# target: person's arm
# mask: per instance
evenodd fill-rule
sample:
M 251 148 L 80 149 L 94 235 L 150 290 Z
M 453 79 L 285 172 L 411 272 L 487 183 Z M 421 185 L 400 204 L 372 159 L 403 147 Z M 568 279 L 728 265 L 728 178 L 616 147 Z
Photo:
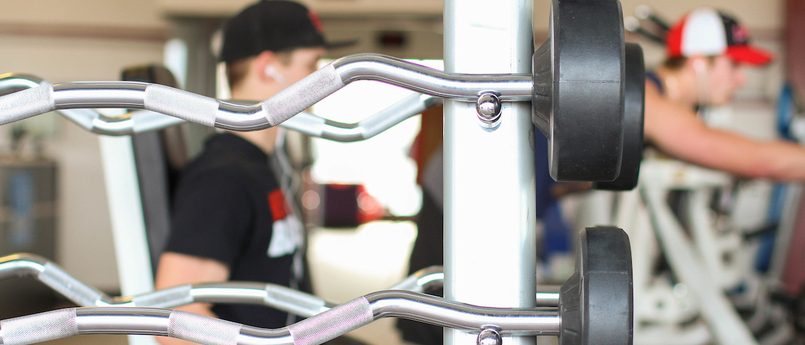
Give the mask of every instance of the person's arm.
M 223 282 L 230 278 L 230 270 L 246 238 L 251 220 L 251 213 L 244 187 L 241 183 L 242 178 L 231 169 L 224 167 L 215 169 L 205 168 L 184 170 L 174 198 L 170 235 L 164 252 L 160 258 L 155 281 L 155 288 L 160 289 L 181 285 L 205 282 Z M 207 316 L 215 317 L 210 304 L 193 304 L 175 309 Z M 177 339 L 165 337 L 157 337 L 158 341 L 164 345 L 185 345 L 191 343 Z
M 155 288 L 158 290 L 180 285 L 190 284 L 204 282 L 219 282 L 226 281 L 229 277 L 229 270 L 226 265 L 215 260 L 176 253 L 166 252 L 161 255 L 155 281 Z M 211 310 L 211 304 L 206 304 L 196 303 L 189 305 L 176 308 L 174 310 L 181 310 L 211 317 L 217 317 Z M 187 345 L 194 343 L 178 339 L 166 337 L 157 337 L 158 342 L 163 345 Z
M 723 171 L 750 178 L 767 178 L 777 180 L 796 180 L 805 181 L 805 149 L 797 145 L 781 141 L 758 141 L 735 133 L 708 127 L 693 111 L 662 97 L 653 84 L 647 82 L 645 105 L 645 139 L 664 153 L 675 158 L 709 168 Z

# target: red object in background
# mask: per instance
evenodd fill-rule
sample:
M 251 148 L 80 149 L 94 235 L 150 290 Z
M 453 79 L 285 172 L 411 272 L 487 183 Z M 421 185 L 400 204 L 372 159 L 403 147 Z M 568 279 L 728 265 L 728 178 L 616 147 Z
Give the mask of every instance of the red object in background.
M 372 196 L 368 193 L 363 185 L 355 184 L 324 184 L 319 187 L 320 198 L 324 200 L 319 204 L 319 211 L 322 215 L 321 226 L 339 228 L 347 227 L 352 228 L 371 221 L 383 219 L 384 210 L 381 204 Z
M 358 204 L 358 222 L 361 224 L 383 219 L 384 215 L 384 209 L 378 200 L 366 191 L 364 185 L 358 185 L 358 192 L 357 200 Z

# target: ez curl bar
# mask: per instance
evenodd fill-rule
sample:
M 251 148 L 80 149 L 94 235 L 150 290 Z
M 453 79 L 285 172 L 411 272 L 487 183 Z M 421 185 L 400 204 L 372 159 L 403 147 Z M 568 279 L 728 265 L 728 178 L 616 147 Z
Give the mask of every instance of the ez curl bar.
M 298 131 L 307 135 L 342 142 L 350 142 L 368 139 L 407 119 L 441 103 L 442 99 L 438 97 L 419 94 L 414 94 L 399 101 L 364 120 L 354 124 L 336 122 L 305 112 L 300 113 L 284 122 L 279 126 L 292 130 Z M 147 110 L 139 110 L 119 116 L 108 116 L 91 109 L 58 109 L 58 113 L 86 130 L 97 134 L 115 136 L 129 135 L 161 129 L 186 122 L 179 118 L 165 115 Z M 24 74 L 7 73 L 0 76 L 0 95 L 47 85 L 40 77 Z
M 472 306 L 410 291 L 392 290 L 374 292 L 333 308 L 322 300 L 289 289 L 254 283 L 233 283 L 185 285 L 131 298 L 112 299 L 72 278 L 55 265 L 35 256 L 17 255 L 6 257 L 0 264 L 0 278 L 23 275 L 33 275 L 64 295 L 85 305 L 107 305 L 103 307 L 70 308 L 0 321 L 0 344 L 13 345 L 34 343 L 77 335 L 98 334 L 132 334 L 166 336 L 207 344 L 272 344 L 309 345 L 322 343 L 379 319 L 389 317 L 400 317 L 486 336 L 490 334 L 505 335 L 558 335 L 562 344 L 572 344 L 581 339 L 623 343 L 631 338 L 631 260 L 628 237 L 620 228 L 587 228 L 580 234 L 576 274 L 561 287 L 558 307 L 516 308 L 496 308 Z M 308 313 L 309 318 L 288 327 L 270 330 L 247 326 L 179 311 L 140 307 L 144 305 L 174 307 L 197 302 L 242 303 L 270 305 L 293 312 Z M 398 286 L 411 285 L 410 280 L 438 273 L 431 270 L 418 272 Z M 433 278 L 421 280 L 426 284 L 439 279 Z M 267 291 L 278 293 L 269 299 Z M 611 328 L 630 331 L 612 332 Z
M 174 308 L 194 303 L 231 303 L 263 305 L 304 317 L 310 317 L 333 308 L 336 304 L 306 293 L 283 286 L 269 283 L 239 282 L 204 283 L 182 285 L 134 296 L 111 297 L 98 290 L 87 285 L 68 274 L 58 265 L 40 256 L 24 253 L 19 253 L 0 258 L 0 279 L 7 279 L 17 277 L 33 277 L 78 305 L 84 307 L 133 307 Z M 418 271 L 387 290 L 401 290 L 420 293 L 443 286 L 444 273 L 441 266 L 432 266 Z M 546 292 L 537 292 L 537 306 L 557 308 L 559 299 L 558 293 Z

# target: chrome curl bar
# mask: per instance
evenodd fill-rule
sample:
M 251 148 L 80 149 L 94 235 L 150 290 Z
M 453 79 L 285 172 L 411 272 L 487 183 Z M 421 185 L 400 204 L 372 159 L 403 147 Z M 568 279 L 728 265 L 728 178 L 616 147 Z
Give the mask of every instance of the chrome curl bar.
M 96 307 L 64 309 L 0 321 L 0 344 L 13 345 L 34 343 L 79 335 L 102 334 L 120 334 L 165 336 L 207 344 L 238 344 L 310 345 L 322 343 L 385 317 L 399 317 L 474 333 L 494 326 L 501 334 L 532 335 L 558 335 L 561 327 L 561 319 L 556 308 L 546 309 L 517 309 L 478 307 L 413 292 L 399 291 L 380 291 L 363 296 L 287 327 L 276 329 L 262 329 L 185 312 L 151 308 Z
M 21 276 L 32 275 L 71 299 L 83 305 L 95 305 L 101 307 L 71 308 L 0 321 L 0 344 L 27 344 L 85 334 L 138 334 L 167 336 L 209 344 L 293 344 L 305 345 L 318 344 L 385 317 L 398 317 L 471 332 L 477 332 L 493 326 L 503 334 L 534 335 L 557 335 L 561 326 L 561 318 L 557 308 L 514 309 L 479 307 L 446 300 L 411 291 L 391 290 L 375 292 L 336 307 L 320 299 L 294 290 L 269 284 L 247 283 L 231 283 L 197 284 L 181 286 L 133 297 L 112 298 L 72 278 L 57 266 L 35 255 L 16 254 L 0 259 L 0 279 Z M 310 318 L 288 327 L 274 330 L 256 328 L 179 311 L 141 307 L 144 305 L 174 307 L 196 302 L 264 304 Z M 393 288 L 424 289 L 442 280 L 439 267 L 420 271 Z
M 40 256 L 23 253 L 19 253 L 0 258 L 0 279 L 19 277 L 33 277 L 78 305 L 84 307 L 141 307 L 174 308 L 194 303 L 229 303 L 263 305 L 304 317 L 310 317 L 331 309 L 336 304 L 312 295 L 275 284 L 248 282 L 199 283 L 178 286 L 135 296 L 119 297 L 111 297 L 96 289 L 74 278 L 57 265 Z M 443 278 L 442 267 L 434 266 L 417 271 L 389 290 L 405 290 L 415 292 L 422 292 L 434 287 L 441 286 Z
M 335 304 L 315 296 L 275 284 L 247 282 L 232 282 L 188 284 L 134 296 L 110 297 L 97 289 L 93 288 L 69 275 L 58 265 L 34 254 L 19 253 L 0 258 L 0 279 L 29 276 L 33 277 L 78 305 L 85 307 L 99 306 L 104 307 L 141 307 L 174 308 L 194 303 L 230 303 L 263 305 L 304 317 L 310 317 L 331 309 Z M 402 290 L 414 292 L 423 292 L 442 286 L 444 277 L 442 266 L 432 266 L 418 271 L 408 277 L 401 282 L 389 288 L 389 290 Z M 542 292 L 537 294 L 537 305 L 544 307 L 556 307 L 558 303 L 558 293 Z
M 231 303 L 263 305 L 304 317 L 309 317 L 328 310 L 337 304 L 306 293 L 273 284 L 246 282 L 231 282 L 188 284 L 134 296 L 111 297 L 71 276 L 56 264 L 38 255 L 19 253 L 0 258 L 0 279 L 7 279 L 17 277 L 33 277 L 81 307 L 139 307 L 174 308 L 193 303 Z M 418 271 L 388 289 L 422 292 L 441 287 L 444 281 L 444 274 L 441 266 L 431 266 Z M 559 303 L 559 294 L 554 292 L 538 292 L 537 297 L 537 306 L 546 307 L 556 307 Z
M 348 142 L 368 139 L 407 119 L 441 103 L 443 99 L 433 96 L 417 94 L 405 98 L 372 116 L 354 124 L 331 121 L 304 111 L 279 125 L 311 136 L 342 142 Z M 114 136 L 128 135 L 161 129 L 185 122 L 181 119 L 146 110 L 140 110 L 119 116 L 107 116 L 92 109 L 56 109 L 60 114 L 88 131 L 98 134 Z M 33 88 L 43 86 L 43 80 L 35 76 L 24 74 L 9 74 L 0 75 L 0 95 Z
M 451 74 L 378 54 L 359 54 L 342 58 L 331 63 L 268 99 L 254 105 L 244 105 L 218 100 L 162 85 L 137 82 L 76 82 L 51 85 L 45 82 L 35 87 L 0 97 L 0 125 L 9 123 L 51 111 L 82 108 L 117 108 L 144 109 L 208 126 L 237 131 L 250 131 L 276 126 L 308 108 L 351 82 L 359 80 L 374 80 L 384 82 L 436 97 L 475 101 L 483 92 L 495 92 L 501 101 L 527 101 L 531 99 L 532 84 L 530 74 L 477 75 Z

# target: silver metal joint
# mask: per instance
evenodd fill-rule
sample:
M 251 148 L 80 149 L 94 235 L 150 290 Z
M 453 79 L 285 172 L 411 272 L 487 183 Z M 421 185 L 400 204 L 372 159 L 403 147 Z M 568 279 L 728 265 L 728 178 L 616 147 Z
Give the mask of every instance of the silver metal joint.
M 502 345 L 502 338 L 500 334 L 496 329 L 492 328 L 486 328 L 480 332 L 477 338 L 477 345 Z
M 496 94 L 491 92 L 486 92 L 479 96 L 476 102 L 476 109 L 478 117 L 484 127 L 493 128 L 499 123 L 501 112 L 501 104 L 500 100 Z

